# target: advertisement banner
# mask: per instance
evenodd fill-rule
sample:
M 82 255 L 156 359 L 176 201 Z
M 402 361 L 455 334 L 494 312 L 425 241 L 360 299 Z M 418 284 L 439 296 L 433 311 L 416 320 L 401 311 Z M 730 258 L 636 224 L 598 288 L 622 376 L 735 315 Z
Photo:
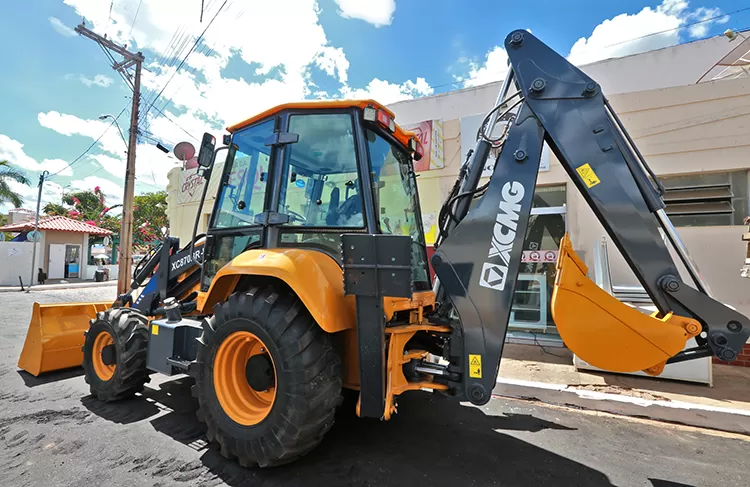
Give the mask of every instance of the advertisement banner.
M 461 164 L 465 159 L 466 155 L 469 150 L 475 148 L 479 128 L 487 114 L 479 114 L 459 118 L 460 120 Z M 488 177 L 492 175 L 496 159 L 499 154 L 501 148 L 497 147 L 492 149 L 482 173 L 482 177 Z M 549 148 L 545 142 L 542 151 L 539 170 L 541 172 L 549 171 L 550 167 L 550 153 Z M 508 121 L 498 121 L 493 130 L 492 138 L 500 137 L 505 132 Z
M 444 168 L 443 138 L 443 128 L 441 120 L 429 120 L 414 124 L 403 126 L 404 130 L 415 132 L 417 138 L 423 146 L 425 154 L 421 160 L 414 163 L 415 172 L 421 172 L 436 169 L 440 169 Z

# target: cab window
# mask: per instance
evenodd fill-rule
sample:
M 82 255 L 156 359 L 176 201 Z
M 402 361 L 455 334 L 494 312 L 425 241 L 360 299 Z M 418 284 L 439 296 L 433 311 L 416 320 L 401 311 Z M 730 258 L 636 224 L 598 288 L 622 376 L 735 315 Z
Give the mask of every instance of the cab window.
M 239 149 L 232 165 L 224 169 L 228 182 L 221 189 L 213 228 L 228 228 L 255 225 L 255 215 L 263 212 L 267 176 L 269 164 L 270 148 L 264 145 L 265 139 L 273 134 L 273 121 L 271 120 L 238 132 L 233 136 L 233 143 L 237 145 Z
M 358 179 L 357 158 L 355 150 L 353 121 L 350 113 L 334 114 L 311 114 L 290 116 L 288 132 L 299 134 L 299 142 L 287 146 L 284 165 L 284 176 L 278 212 L 289 215 L 288 225 L 300 227 L 318 227 L 361 228 L 365 226 L 360 183 Z

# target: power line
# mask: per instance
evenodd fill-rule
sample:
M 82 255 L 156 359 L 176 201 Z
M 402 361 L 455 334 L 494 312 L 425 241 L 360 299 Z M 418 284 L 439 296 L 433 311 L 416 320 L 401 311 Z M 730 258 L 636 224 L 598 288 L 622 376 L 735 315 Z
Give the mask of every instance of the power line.
M 115 123 L 120 116 L 126 111 L 128 106 L 126 105 L 122 110 L 113 120 L 101 135 L 84 151 L 70 163 L 58 171 L 50 175 L 47 179 L 57 175 L 68 168 L 72 168 L 72 166 L 86 155 L 87 155 L 92 148 L 98 143 Z
M 679 26 L 677 27 L 647 34 L 642 36 L 636 37 L 599 47 L 598 45 L 596 49 L 602 49 L 619 45 L 666 33 L 687 28 L 704 23 L 709 22 L 735 14 L 744 12 L 750 10 L 750 7 L 746 7 L 726 13 Z M 433 89 L 460 84 L 462 84 L 468 81 L 479 79 L 479 76 L 465 78 L 463 79 L 431 86 Z M 488 72 L 487 75 L 499 74 L 503 74 L 507 71 Z
M 617 45 L 658 35 L 689 27 L 703 23 L 708 22 L 734 14 L 750 10 L 750 7 L 745 7 L 734 11 L 690 23 L 673 28 L 655 32 L 634 38 L 606 45 L 601 47 L 602 48 L 612 47 Z
M 172 80 L 176 74 L 181 68 L 186 61 L 189 56 L 194 50 L 202 39 L 207 31 L 211 26 L 216 18 L 226 5 L 229 0 L 224 0 L 224 1 L 212 18 L 206 27 L 200 35 L 196 40 L 191 48 L 185 56 L 177 67 L 175 71 L 156 96 L 151 102 L 149 106 L 145 111 L 147 115 L 154 103 L 155 103 L 163 93 L 166 88 Z
M 130 30 L 128 36 L 129 39 L 137 19 L 142 3 L 143 0 L 140 0 L 133 19 Z

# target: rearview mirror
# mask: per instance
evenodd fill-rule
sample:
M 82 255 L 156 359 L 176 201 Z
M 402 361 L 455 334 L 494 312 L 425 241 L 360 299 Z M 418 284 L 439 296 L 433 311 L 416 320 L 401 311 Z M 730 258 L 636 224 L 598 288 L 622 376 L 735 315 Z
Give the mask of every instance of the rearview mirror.
M 213 163 L 213 158 L 216 140 L 212 135 L 208 133 L 204 133 L 202 140 L 198 157 L 198 165 L 202 167 L 210 167 Z

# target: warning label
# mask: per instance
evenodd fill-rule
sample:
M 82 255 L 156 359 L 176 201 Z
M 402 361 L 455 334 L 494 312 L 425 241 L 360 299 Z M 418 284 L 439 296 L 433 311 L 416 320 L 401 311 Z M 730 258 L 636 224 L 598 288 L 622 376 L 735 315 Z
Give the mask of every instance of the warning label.
M 576 169 L 576 170 L 579 175 L 582 179 L 585 185 L 590 188 L 600 183 L 600 180 L 591 167 L 587 162 Z
M 481 355 L 471 354 L 469 356 L 469 374 L 471 378 L 482 378 L 482 374 Z
M 159 333 L 159 326 L 155 324 L 153 324 L 152 327 L 152 335 L 158 335 Z

